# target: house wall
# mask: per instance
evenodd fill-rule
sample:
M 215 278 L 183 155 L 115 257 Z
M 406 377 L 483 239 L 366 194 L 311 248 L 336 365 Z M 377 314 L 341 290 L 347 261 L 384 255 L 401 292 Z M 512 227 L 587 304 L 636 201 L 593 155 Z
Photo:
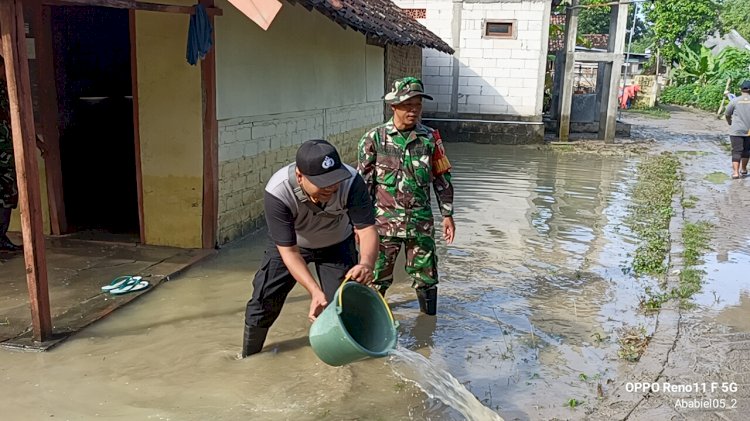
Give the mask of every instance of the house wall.
M 502 143 L 523 143 L 527 141 L 541 141 L 543 136 L 542 115 L 544 78 L 551 2 L 547 0 L 465 0 L 461 2 L 451 2 L 436 0 L 395 0 L 396 5 L 409 9 L 426 9 L 426 18 L 418 20 L 457 50 L 453 57 L 433 50 L 423 49 L 423 80 L 427 91 L 436 101 L 425 101 L 425 118 L 452 118 L 499 121 L 507 122 L 492 126 L 492 131 Z M 485 21 L 489 20 L 513 20 L 517 34 L 515 39 L 483 38 Z M 462 131 L 452 134 L 463 136 L 462 140 L 469 140 L 473 131 L 478 139 L 482 136 L 478 128 L 470 130 L 462 124 Z M 521 121 L 517 125 L 506 121 Z M 446 129 L 457 125 L 446 125 Z
M 422 78 L 422 48 L 417 46 L 402 46 L 389 44 L 385 48 L 385 76 L 384 83 L 386 91 L 391 91 L 394 80 L 409 76 Z M 391 107 L 388 104 L 384 104 L 384 112 L 386 120 L 393 115 Z
M 218 0 L 216 4 L 224 10 L 223 16 L 216 19 L 217 97 L 217 115 L 219 122 L 219 243 L 226 243 L 256 229 L 262 222 L 262 198 L 265 185 L 273 173 L 293 160 L 299 144 L 309 139 L 324 138 L 335 144 L 344 160 L 353 163 L 356 159 L 356 144 L 367 129 L 383 121 L 382 96 L 384 92 L 384 53 L 382 48 L 367 44 L 363 35 L 350 29 L 344 29 L 321 14 L 286 2 L 268 30 L 261 29 L 224 0 Z
M 186 62 L 185 53 L 189 19 L 188 15 L 140 11 L 136 11 L 137 86 L 140 147 L 142 169 L 145 242 L 149 244 L 183 247 L 201 247 L 202 187 L 202 102 L 200 66 L 191 66 Z M 193 0 L 173 0 L 172 4 L 193 5 Z

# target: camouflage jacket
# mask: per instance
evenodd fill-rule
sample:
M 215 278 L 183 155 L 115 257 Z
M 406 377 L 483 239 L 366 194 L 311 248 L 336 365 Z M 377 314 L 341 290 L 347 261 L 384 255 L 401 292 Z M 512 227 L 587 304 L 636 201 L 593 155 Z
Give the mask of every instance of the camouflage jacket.
M 438 131 L 418 123 L 411 132 L 402 134 L 395 127 L 392 120 L 369 131 L 360 140 L 358 150 L 358 170 L 363 177 L 369 189 L 375 208 L 376 222 L 380 236 L 409 238 L 419 235 L 434 235 L 433 215 L 431 207 L 430 184 L 434 187 L 438 201 L 441 215 L 445 217 L 453 215 L 453 187 L 451 183 L 450 164 L 447 158 Z

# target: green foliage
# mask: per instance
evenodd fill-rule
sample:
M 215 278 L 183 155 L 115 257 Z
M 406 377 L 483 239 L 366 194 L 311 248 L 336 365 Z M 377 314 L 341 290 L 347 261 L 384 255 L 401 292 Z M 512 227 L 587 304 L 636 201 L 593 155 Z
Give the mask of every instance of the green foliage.
M 678 55 L 678 66 L 675 70 L 674 79 L 678 84 L 696 83 L 701 84 L 718 81 L 724 82 L 729 78 L 736 80 L 746 78 L 748 74 L 748 66 L 750 66 L 750 52 L 733 48 L 727 48 L 721 51 L 718 55 L 714 55 L 710 49 L 701 46 L 700 49 L 684 48 L 680 49 Z
M 720 83 L 715 83 L 702 86 L 697 90 L 697 94 L 694 106 L 703 110 L 715 112 L 719 105 L 722 99 L 725 85 Z
M 610 22 L 611 6 L 596 6 L 603 4 L 611 3 L 611 0 L 583 0 L 579 3 L 584 6 L 590 6 L 581 9 L 579 13 L 579 21 L 578 32 L 581 34 L 608 34 L 610 29 Z M 639 40 L 643 36 L 647 29 L 643 19 L 640 16 L 636 22 L 633 38 L 633 41 Z M 635 14 L 635 7 L 630 5 L 627 26 L 628 30 L 632 27 Z
M 719 17 L 723 31 L 728 32 L 732 29 L 734 29 L 746 39 L 750 40 L 750 2 L 746 0 L 724 0 L 721 9 L 719 13 Z
M 669 62 L 677 59 L 680 46 L 685 45 L 698 45 L 709 34 L 718 28 L 718 6 L 714 0 L 653 0 L 644 4 L 646 18 L 652 24 L 651 28 L 655 37 L 659 42 L 659 47 L 662 55 Z
M 731 79 L 730 91 L 737 92 L 741 82 L 750 77 L 749 65 L 750 67 L 750 52 L 731 48 L 725 49 L 715 57 L 708 48 L 702 47 L 699 51 L 687 48 L 681 49 L 679 53 L 679 67 L 675 70 L 673 82 L 677 83 L 663 90 L 660 97 L 661 103 L 691 106 L 709 111 L 716 111 L 723 97 L 727 79 Z
M 685 105 L 692 105 L 697 85 L 692 84 L 688 84 L 686 85 L 672 85 L 667 87 L 661 92 L 660 99 L 661 102 L 666 104 Z
M 628 220 L 628 224 L 641 239 L 641 243 L 636 250 L 633 263 L 633 270 L 638 275 L 665 275 L 667 267 L 664 262 L 670 246 L 669 237 L 669 224 L 673 211 L 671 206 L 672 198 L 677 189 L 679 161 L 670 152 L 644 160 L 639 166 L 637 182 L 633 190 L 633 202 Z
M 684 48 L 678 51 L 678 57 L 679 67 L 675 68 L 674 78 L 679 84 L 692 83 L 703 84 L 710 80 L 715 80 L 721 72 L 721 54 L 715 57 L 711 50 L 701 45 L 699 52 L 689 48 Z

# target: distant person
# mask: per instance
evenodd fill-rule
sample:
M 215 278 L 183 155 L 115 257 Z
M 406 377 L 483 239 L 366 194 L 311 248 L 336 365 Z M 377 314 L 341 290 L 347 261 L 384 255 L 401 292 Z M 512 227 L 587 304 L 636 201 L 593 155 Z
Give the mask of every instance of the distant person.
M 372 204 L 364 181 L 354 168 L 343 164 L 336 149 L 325 140 L 309 140 L 302 144 L 297 151 L 295 163 L 285 166 L 274 174 L 265 187 L 264 200 L 265 217 L 268 228 L 269 243 L 260 267 L 254 276 L 252 297 L 246 308 L 242 358 L 261 351 L 269 329 L 279 315 L 286 298 L 297 282 L 312 296 L 308 317 L 312 322 L 333 298 L 337 289 L 346 277 L 363 284 L 372 284 L 373 270 L 378 251 L 378 238 Z M 314 262 L 320 285 L 316 281 L 307 266 Z M 360 250 L 359 259 L 355 241 L 355 231 L 359 240 Z
M 732 178 L 737 179 L 748 174 L 747 165 L 750 158 L 750 80 L 746 80 L 740 85 L 741 94 L 730 102 L 725 113 L 726 120 L 730 127 L 730 140 L 732 151 Z
M 393 281 L 393 272 L 396 258 L 402 246 L 405 250 L 406 261 L 405 268 L 415 289 L 421 312 L 430 315 L 436 315 L 438 275 L 433 212 L 431 205 L 431 185 L 437 197 L 442 218 L 443 237 L 449 245 L 453 242 L 455 230 L 453 215 L 453 186 L 451 182 L 451 167 L 444 150 L 438 131 L 421 124 L 422 98 L 433 99 L 424 92 L 422 80 L 412 77 L 395 80 L 393 90 L 383 97 L 393 111 L 393 119 L 368 131 L 359 142 L 358 159 L 358 170 L 363 176 L 374 204 L 378 231 L 380 238 L 380 251 L 375 270 L 375 284 L 383 296 Z
M 622 94 L 620 98 L 620 109 L 630 109 L 632 102 L 636 97 L 638 92 L 641 90 L 639 85 L 627 85 L 624 89 Z

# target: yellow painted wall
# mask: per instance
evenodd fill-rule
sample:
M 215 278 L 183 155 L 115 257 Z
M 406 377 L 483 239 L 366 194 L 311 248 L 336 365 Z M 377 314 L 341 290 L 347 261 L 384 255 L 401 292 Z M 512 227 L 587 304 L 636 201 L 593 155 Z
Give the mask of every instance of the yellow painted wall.
M 41 156 L 37 149 L 37 154 L 40 182 L 40 191 L 44 234 L 47 235 L 51 234 L 49 211 L 46 178 L 46 169 L 44 160 Z M 21 232 L 20 213 L 20 203 L 19 207 L 13 211 L 11 218 L 11 222 L 9 230 Z
M 192 66 L 187 63 L 185 56 L 189 19 L 189 15 L 138 11 L 136 15 L 136 38 L 140 144 L 141 148 L 145 233 L 147 244 L 187 247 L 201 247 L 202 209 L 202 102 L 200 65 Z M 195 1 L 172 1 L 173 4 L 193 5 Z
M 219 120 L 242 117 L 329 108 L 369 102 L 368 92 L 380 91 L 372 101 L 379 101 L 383 93 L 383 48 L 367 45 L 365 35 L 350 29 L 345 29 L 316 10 L 311 11 L 289 2 L 282 2 L 282 8 L 266 32 L 240 12 L 226 0 L 217 0 L 215 4 L 223 9 L 223 16 L 216 18 L 217 102 L 217 115 Z

